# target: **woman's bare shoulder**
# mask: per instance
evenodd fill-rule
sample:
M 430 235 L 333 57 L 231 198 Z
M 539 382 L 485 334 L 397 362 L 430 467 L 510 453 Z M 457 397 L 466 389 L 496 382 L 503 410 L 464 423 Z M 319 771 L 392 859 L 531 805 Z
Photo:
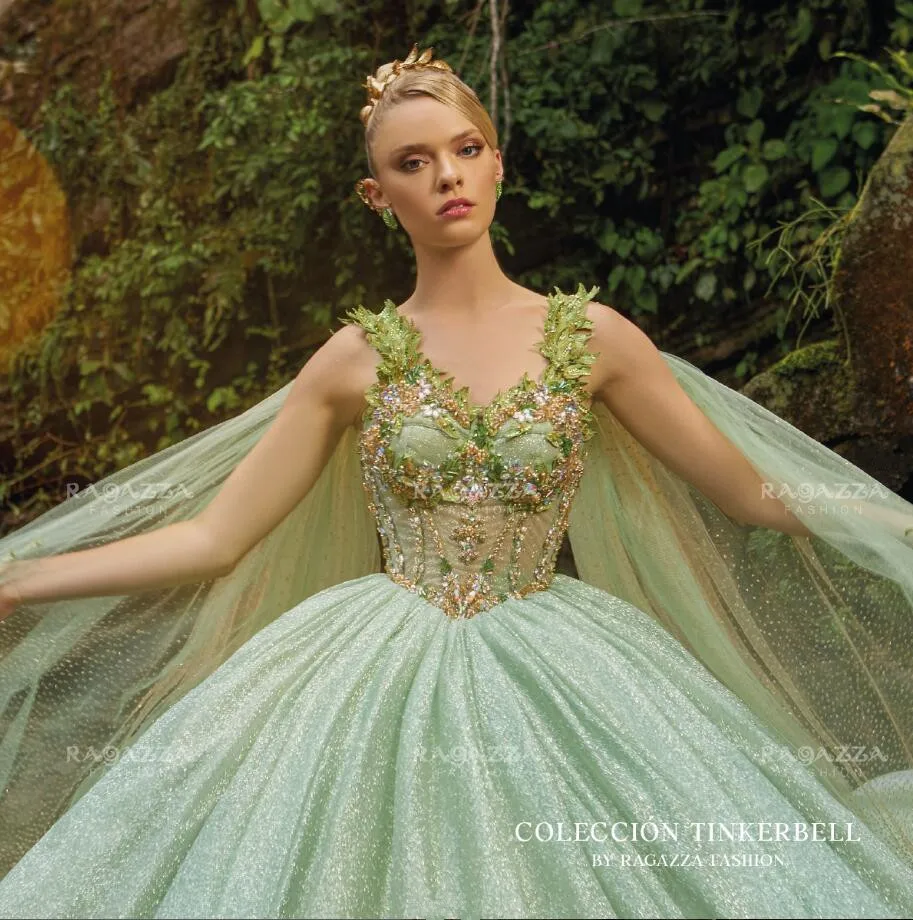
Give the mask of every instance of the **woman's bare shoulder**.
M 586 317 L 592 323 L 589 340 L 589 349 L 597 356 L 590 370 L 589 389 L 597 395 L 610 381 L 618 375 L 623 365 L 625 343 L 629 341 L 632 335 L 644 335 L 638 327 L 612 306 L 592 300 L 586 304 Z
M 348 425 L 358 426 L 367 403 L 365 393 L 376 380 L 376 368 L 380 359 L 373 347 L 369 343 L 364 329 L 356 324 L 348 324 L 336 330 L 327 340 L 306 362 L 299 375 L 309 378 L 309 385 L 318 386 L 323 392 L 325 400 L 333 405 Z
M 587 305 L 587 316 L 592 322 L 590 348 L 597 356 L 591 371 L 591 389 L 598 398 L 602 397 L 612 383 L 627 375 L 637 373 L 637 368 L 646 360 L 652 360 L 659 352 L 657 346 L 640 326 L 611 306 L 591 300 Z

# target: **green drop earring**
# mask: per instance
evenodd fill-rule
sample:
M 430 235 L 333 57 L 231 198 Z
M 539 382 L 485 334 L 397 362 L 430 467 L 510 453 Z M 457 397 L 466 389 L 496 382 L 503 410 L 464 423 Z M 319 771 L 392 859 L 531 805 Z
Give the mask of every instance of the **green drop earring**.
M 396 229 L 398 226 L 395 216 L 391 208 L 388 207 L 383 209 L 381 214 L 383 221 L 388 228 L 392 230 Z
M 496 182 L 496 200 L 499 200 L 502 194 L 502 180 L 498 179 Z

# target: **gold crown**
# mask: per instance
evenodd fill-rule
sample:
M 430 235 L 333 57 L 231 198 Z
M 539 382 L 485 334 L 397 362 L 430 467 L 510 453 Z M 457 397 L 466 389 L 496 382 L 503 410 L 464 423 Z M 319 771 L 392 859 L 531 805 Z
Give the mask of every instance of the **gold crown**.
M 362 85 L 366 88 L 368 96 L 367 104 L 360 110 L 360 119 L 366 126 L 375 106 L 382 96 L 385 90 L 403 71 L 428 67 L 444 71 L 452 72 L 452 68 L 443 60 L 431 60 L 433 50 L 431 46 L 419 55 L 418 47 L 415 43 L 404 61 L 397 60 L 383 65 L 376 71 L 376 75 L 369 75 L 366 82 Z

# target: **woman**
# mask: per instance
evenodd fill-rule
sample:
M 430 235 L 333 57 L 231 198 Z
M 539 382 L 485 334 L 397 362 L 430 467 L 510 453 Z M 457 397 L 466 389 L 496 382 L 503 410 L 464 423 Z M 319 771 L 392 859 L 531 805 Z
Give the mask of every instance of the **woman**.
M 828 450 L 681 360 L 659 353 L 638 329 L 583 288 L 541 296 L 509 281 L 495 261 L 488 231 L 504 171 L 494 129 L 476 96 L 444 63 L 413 50 L 368 78 L 369 103 L 361 112 L 371 173 L 358 191 L 392 229 L 401 221 L 415 248 L 418 272 L 414 295 L 375 314 L 359 307 L 288 386 L 248 412 L 108 478 L 95 495 L 66 503 L 5 540 L 0 688 L 4 695 L 4 858 L 12 867 L 0 884 L 0 916 L 906 916 L 913 907 L 913 859 L 905 833 L 910 777 L 909 681 L 913 508 Z M 581 580 L 554 573 L 555 558 L 568 528 Z M 815 514 L 801 488 L 815 483 Z

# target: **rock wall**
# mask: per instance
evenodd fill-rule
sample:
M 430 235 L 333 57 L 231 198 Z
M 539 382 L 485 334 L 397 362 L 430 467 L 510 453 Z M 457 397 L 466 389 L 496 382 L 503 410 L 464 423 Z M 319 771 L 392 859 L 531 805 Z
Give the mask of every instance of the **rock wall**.
M 0 0 L 0 46 L 7 49 L 6 67 L 0 70 L 0 113 L 20 127 L 29 125 L 44 98 L 60 83 L 69 82 L 78 87 L 96 87 L 100 81 L 101 72 L 110 65 L 113 69 L 115 91 L 122 105 L 130 106 L 141 96 L 170 81 L 176 63 L 188 50 L 184 13 L 185 0 L 81 0 L 77 3 L 49 3 L 44 0 Z
M 742 391 L 837 451 L 906 498 L 913 501 L 913 119 L 908 119 L 897 131 L 870 175 L 844 235 L 834 277 L 835 294 L 846 325 L 850 353 L 838 340 L 800 350 L 753 379 Z

